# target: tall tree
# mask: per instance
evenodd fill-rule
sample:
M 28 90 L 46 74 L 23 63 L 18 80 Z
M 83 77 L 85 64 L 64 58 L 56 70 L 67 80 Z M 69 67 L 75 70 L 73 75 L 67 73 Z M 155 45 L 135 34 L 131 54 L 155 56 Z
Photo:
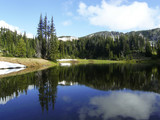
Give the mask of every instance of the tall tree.
M 43 28 L 43 32 L 44 36 L 42 40 L 42 58 L 46 58 L 47 56 L 47 14 L 44 19 Z
M 157 55 L 160 59 L 160 40 L 158 40 L 157 43 Z
M 56 62 L 56 60 L 58 57 L 58 52 L 59 54 L 58 47 L 59 49 L 58 40 L 56 36 L 56 32 L 54 24 L 53 17 L 51 19 L 51 26 L 50 30 L 51 36 L 50 42 L 49 53 L 49 59 L 50 59 Z
M 36 42 L 37 47 L 36 45 L 36 51 L 37 55 L 35 56 L 39 57 L 43 57 L 42 56 L 41 52 L 42 54 L 42 48 L 43 34 L 43 20 L 42 15 L 41 13 L 40 18 L 37 31 L 38 37 L 37 42 L 36 40 L 37 44 Z
M 18 43 L 17 45 L 16 56 L 19 57 L 26 57 L 26 44 L 23 39 L 24 38 L 21 38 Z
M 47 43 L 46 47 L 47 53 L 46 54 L 47 58 L 49 58 L 49 54 L 50 42 L 50 35 L 51 37 L 50 30 L 51 26 L 50 25 L 50 21 L 48 21 L 47 30 L 47 42 L 45 43 Z
M 152 55 L 152 49 L 149 41 L 147 39 L 146 45 L 146 49 L 145 47 L 146 52 L 145 53 L 146 57 L 151 57 Z

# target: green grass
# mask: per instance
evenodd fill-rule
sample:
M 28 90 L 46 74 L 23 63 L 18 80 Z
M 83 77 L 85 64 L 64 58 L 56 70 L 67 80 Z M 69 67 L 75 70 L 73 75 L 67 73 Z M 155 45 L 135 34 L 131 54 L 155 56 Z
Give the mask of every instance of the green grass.
M 147 60 L 142 60 L 139 62 L 146 64 L 160 64 L 160 59 L 151 59 Z
M 63 61 L 58 63 L 71 63 L 75 64 L 73 63 L 78 64 L 113 64 L 114 63 L 121 64 L 124 63 L 122 64 L 127 63 L 131 63 L 129 64 L 134 63 L 136 63 L 137 60 L 103 60 L 89 59 L 78 59 L 75 61 Z
M 58 65 L 58 63 L 54 63 L 54 62 L 38 58 L 19 58 L 15 57 L 17 58 L 13 57 L 0 57 L 0 61 L 4 61 L 14 63 L 22 64 L 28 67 L 29 68 L 35 67 L 40 68 L 45 68 L 54 66 Z
M 92 59 L 88 60 L 78 59 L 78 62 L 83 63 L 87 63 L 100 64 L 106 64 L 119 63 L 136 63 L 136 61 L 134 60 L 96 60 Z

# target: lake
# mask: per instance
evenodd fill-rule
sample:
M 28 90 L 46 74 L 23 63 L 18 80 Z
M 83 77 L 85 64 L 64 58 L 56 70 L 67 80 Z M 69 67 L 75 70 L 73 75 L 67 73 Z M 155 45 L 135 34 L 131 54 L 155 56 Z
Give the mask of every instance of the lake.
M 89 65 L 76 65 L 70 66 L 56 67 L 45 70 L 12 77 L 8 77 L 0 79 L 0 120 L 159 120 L 160 118 L 160 65 L 150 65 L 144 64 L 129 65 L 121 64 L 99 65 L 87 64 Z

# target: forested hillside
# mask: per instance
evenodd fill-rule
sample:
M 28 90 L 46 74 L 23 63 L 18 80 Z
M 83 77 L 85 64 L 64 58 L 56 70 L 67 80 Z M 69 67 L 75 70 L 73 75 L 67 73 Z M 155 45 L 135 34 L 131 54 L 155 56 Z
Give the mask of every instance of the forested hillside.
M 160 29 L 149 30 L 147 31 L 130 32 L 125 34 L 117 32 L 100 32 L 88 35 L 89 36 L 82 37 L 77 40 L 68 41 L 64 41 L 58 40 L 54 23 L 53 16 L 49 22 L 47 16 L 43 17 L 41 14 L 39 21 L 37 29 L 37 36 L 31 39 L 27 38 L 25 32 L 23 35 L 19 35 L 16 31 L 10 31 L 9 29 L 1 28 L 0 31 L 0 56 L 25 57 L 37 57 L 55 61 L 59 58 L 80 58 L 85 59 L 83 58 L 92 59 L 110 59 L 114 60 L 123 59 L 131 59 L 136 58 L 136 59 L 155 56 L 160 56 L 160 40 L 159 42 Z M 150 41 L 154 41 L 154 43 Z
M 60 48 L 59 46 L 60 53 L 60 57 L 62 58 L 68 56 L 81 58 L 94 59 L 116 59 L 114 60 L 121 59 L 131 59 L 135 58 L 150 57 L 153 55 L 151 54 L 156 54 L 158 49 L 158 43 L 156 46 L 152 46 L 149 41 L 144 39 L 143 37 L 135 35 L 122 35 L 119 37 L 115 38 L 115 40 L 112 39 L 114 38 L 109 37 L 99 36 L 85 37 L 81 38 L 77 41 L 78 40 L 72 41 L 68 41 L 66 42 L 60 41 Z
M 36 50 L 35 52 L 36 46 L 36 39 L 31 39 L 27 38 L 25 32 L 24 35 L 21 35 L 17 34 L 17 31 L 13 32 L 8 29 L 2 28 L 0 30 L 0 54 L 4 56 L 17 57 L 36 57 Z

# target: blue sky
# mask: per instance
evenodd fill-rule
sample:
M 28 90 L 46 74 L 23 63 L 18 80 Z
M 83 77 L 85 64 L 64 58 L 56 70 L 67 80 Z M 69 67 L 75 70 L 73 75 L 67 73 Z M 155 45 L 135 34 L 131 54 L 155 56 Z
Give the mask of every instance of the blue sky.
M 89 34 L 100 31 L 115 31 L 126 32 L 134 30 L 139 30 L 150 29 L 160 27 L 160 1 L 158 0 L 101 0 L 0 0 L 0 26 L 6 26 L 12 29 L 16 29 L 20 32 L 26 31 L 30 36 L 32 35 L 36 36 L 39 19 L 41 12 L 44 17 L 46 13 L 49 20 L 53 15 L 57 34 L 57 36 L 68 35 L 80 37 Z

